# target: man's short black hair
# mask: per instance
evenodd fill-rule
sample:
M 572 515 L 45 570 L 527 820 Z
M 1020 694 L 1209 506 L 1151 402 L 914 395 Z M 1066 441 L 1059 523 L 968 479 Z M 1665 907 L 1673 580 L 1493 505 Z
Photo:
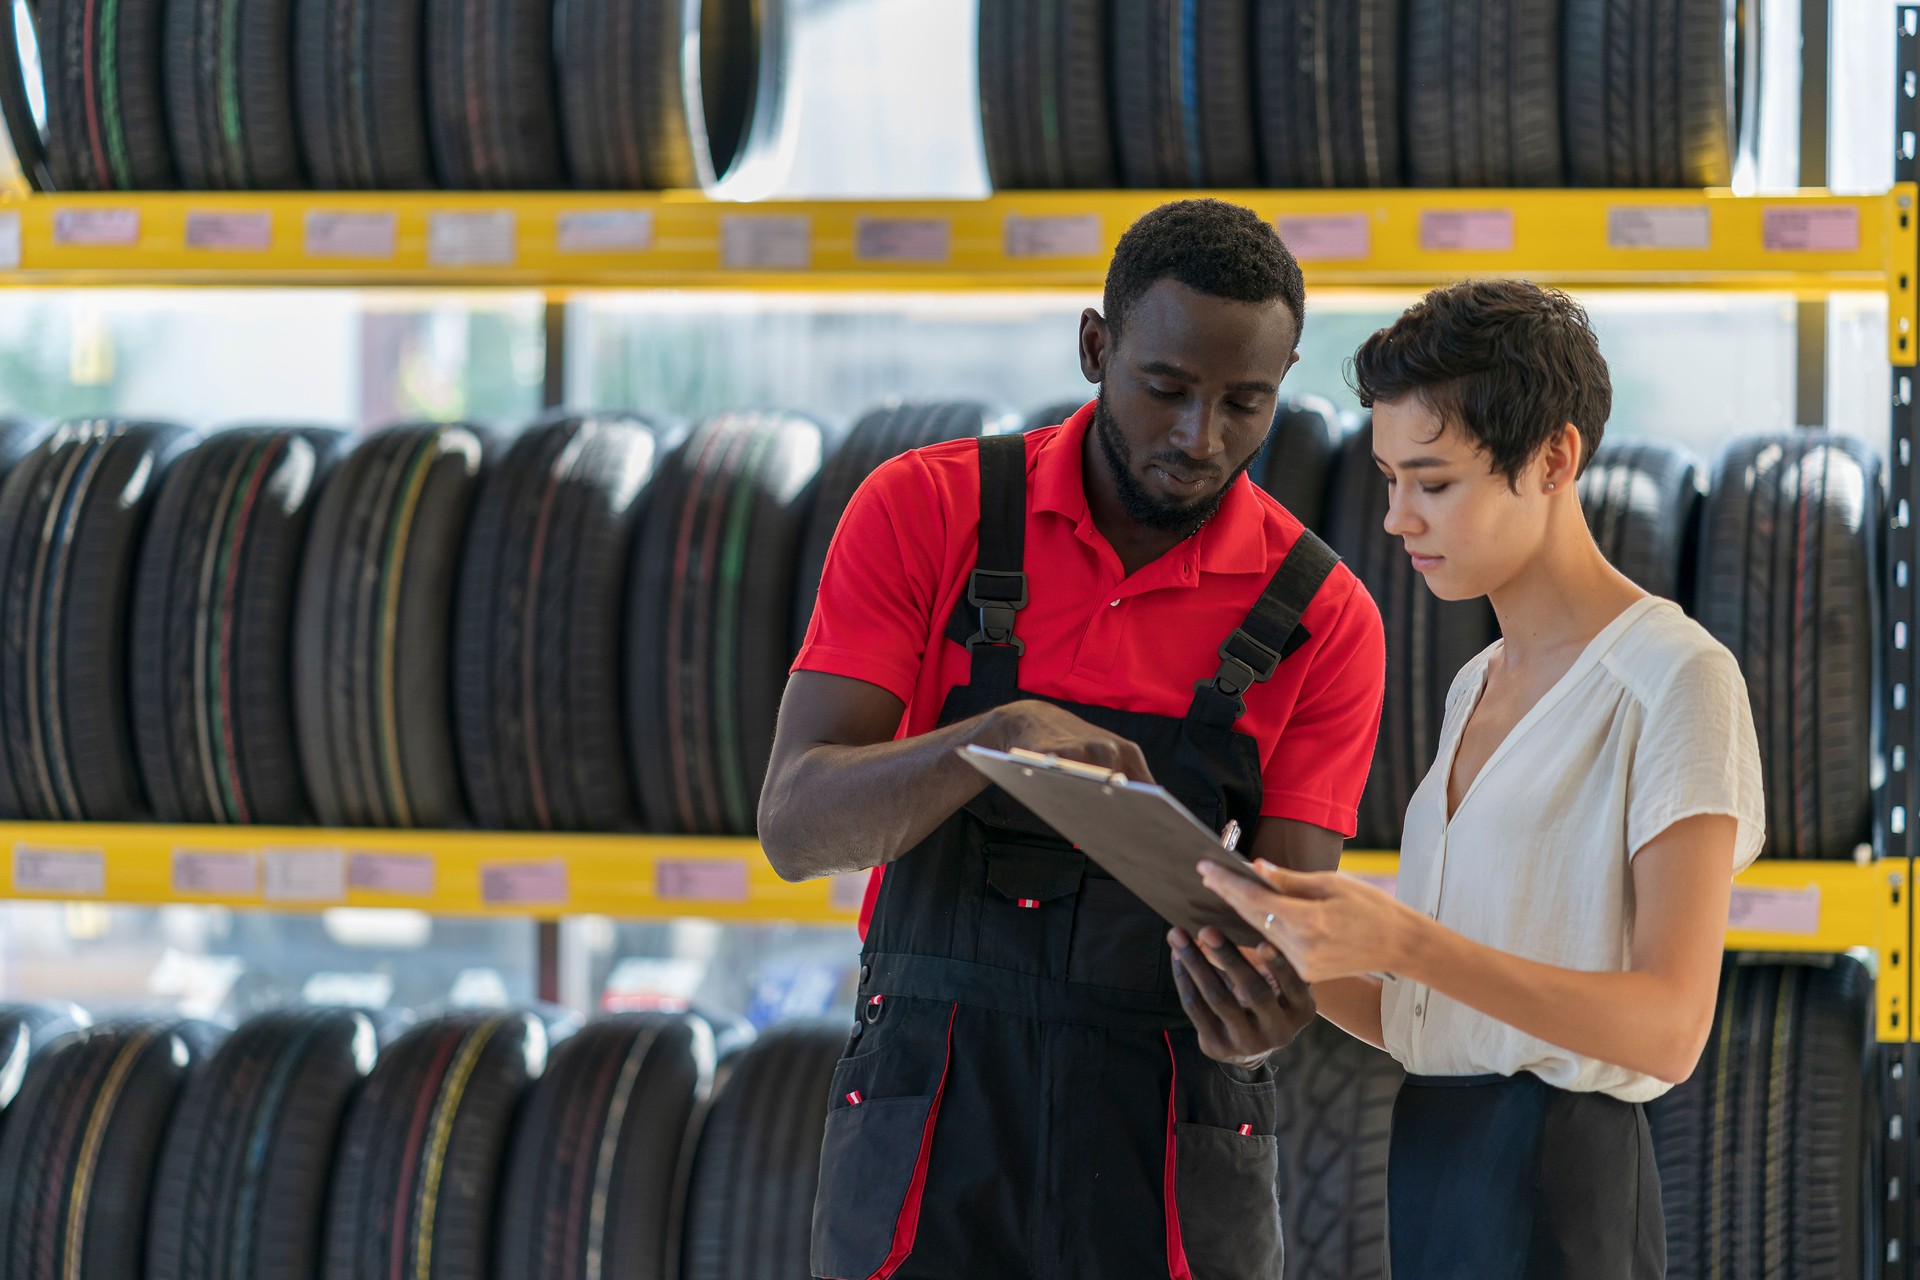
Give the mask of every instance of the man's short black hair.
M 1491 468 L 1517 487 L 1519 473 L 1568 422 L 1576 426 L 1583 440 L 1582 472 L 1598 449 L 1612 404 L 1609 371 L 1585 311 L 1564 292 L 1517 280 L 1478 280 L 1434 289 L 1390 326 L 1367 338 L 1349 364 L 1349 379 L 1364 406 L 1416 396 L 1442 421 L 1464 430 L 1488 455 Z
M 1169 202 L 1140 217 L 1119 239 L 1107 273 L 1103 303 L 1106 323 L 1117 341 L 1133 306 L 1160 280 L 1170 278 L 1202 294 L 1253 304 L 1283 300 L 1300 328 L 1304 321 L 1304 284 L 1300 267 L 1273 227 L 1249 209 L 1211 198 Z

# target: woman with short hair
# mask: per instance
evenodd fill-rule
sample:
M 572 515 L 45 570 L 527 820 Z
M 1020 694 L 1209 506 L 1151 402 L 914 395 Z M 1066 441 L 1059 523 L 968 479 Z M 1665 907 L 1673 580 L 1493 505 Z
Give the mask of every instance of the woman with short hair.
M 1504 636 L 1460 671 L 1450 692 L 1436 761 L 1408 807 L 1396 898 L 1349 876 L 1298 873 L 1256 863 L 1271 891 L 1202 866 L 1203 877 L 1310 982 L 1321 1013 L 1358 1038 L 1389 1051 L 1409 1072 L 1395 1106 L 1389 1162 L 1389 1246 L 1394 1280 L 1543 1280 L 1548 1277 L 1640 1280 L 1664 1274 L 1665 1245 L 1658 1176 L 1643 1106 L 1692 1073 L 1712 1026 L 1732 879 L 1763 847 L 1764 817 L 1758 749 L 1745 685 L 1733 655 L 1672 602 L 1648 595 L 1604 560 L 1582 516 L 1575 483 L 1598 447 L 1611 402 L 1607 367 L 1583 310 L 1564 294 L 1517 281 L 1478 281 L 1438 289 L 1360 347 L 1351 370 L 1362 401 L 1373 410 L 1373 453 L 1391 495 L 1385 524 L 1440 599 L 1490 598 Z

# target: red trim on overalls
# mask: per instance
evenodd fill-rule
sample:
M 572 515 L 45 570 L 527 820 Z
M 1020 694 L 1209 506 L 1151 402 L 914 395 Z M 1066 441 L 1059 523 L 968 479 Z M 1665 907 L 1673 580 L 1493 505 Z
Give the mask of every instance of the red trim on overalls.
M 1177 1065 L 1169 1033 L 1163 1033 L 1168 1049 L 1172 1071 L 1168 1098 L 1163 1196 L 1165 1214 L 1167 1262 L 1170 1280 L 1192 1280 L 1183 1242 L 1177 1207 L 1177 1144 L 1176 1123 Z
M 886 1280 L 909 1258 L 914 1246 L 927 1178 L 933 1136 L 951 1063 L 952 1031 L 958 1008 L 956 1004 L 950 1017 L 946 1053 L 939 1085 L 933 1098 L 926 1121 L 913 1175 L 896 1223 L 892 1248 L 887 1258 L 869 1280 Z

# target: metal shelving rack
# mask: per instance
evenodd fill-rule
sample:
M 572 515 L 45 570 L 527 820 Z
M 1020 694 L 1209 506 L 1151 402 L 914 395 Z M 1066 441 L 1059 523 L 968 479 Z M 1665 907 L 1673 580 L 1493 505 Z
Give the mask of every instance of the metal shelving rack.
M 1915 1280 L 1920 1242 L 1920 1050 L 1913 1038 L 1913 879 L 1920 806 L 1916 586 L 1920 565 L 1917 353 L 1920 349 L 1920 3 L 1896 9 L 1895 186 L 1886 194 L 1743 197 L 1720 191 L 1410 191 L 1221 193 L 1275 220 L 1304 264 L 1310 287 L 1413 288 L 1476 274 L 1519 275 L 1572 288 L 1768 289 L 1815 301 L 1842 289 L 1886 294 L 1892 412 L 1883 720 L 1887 770 L 1875 806 L 1874 859 L 1762 862 L 1738 878 L 1727 948 L 1748 953 L 1866 953 L 1875 964 L 1882 1127 L 1873 1151 L 1875 1183 L 1884 1194 L 1878 1275 Z M 660 288 L 827 291 L 1098 289 L 1117 236 L 1169 192 L 1003 194 L 985 200 L 715 203 L 696 194 L 214 193 L 0 196 L 0 287 L 260 285 L 535 288 L 548 298 L 548 402 L 560 400 L 566 295 L 574 290 Z M 346 904 L 539 919 L 544 987 L 551 988 L 556 920 L 574 914 L 847 924 L 857 916 L 863 876 L 793 886 L 777 878 L 752 839 L 411 831 L 0 823 L 8 865 L 0 897 L 305 911 Z M 1343 868 L 1380 881 L 1395 874 L 1393 854 L 1349 851 Z

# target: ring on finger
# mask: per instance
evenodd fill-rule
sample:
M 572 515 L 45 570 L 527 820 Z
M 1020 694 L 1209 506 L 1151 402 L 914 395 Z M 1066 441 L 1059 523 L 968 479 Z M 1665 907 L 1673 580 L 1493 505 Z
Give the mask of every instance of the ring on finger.
M 1265 928 L 1271 930 L 1274 924 L 1276 913 L 1268 912 L 1265 918 Z

